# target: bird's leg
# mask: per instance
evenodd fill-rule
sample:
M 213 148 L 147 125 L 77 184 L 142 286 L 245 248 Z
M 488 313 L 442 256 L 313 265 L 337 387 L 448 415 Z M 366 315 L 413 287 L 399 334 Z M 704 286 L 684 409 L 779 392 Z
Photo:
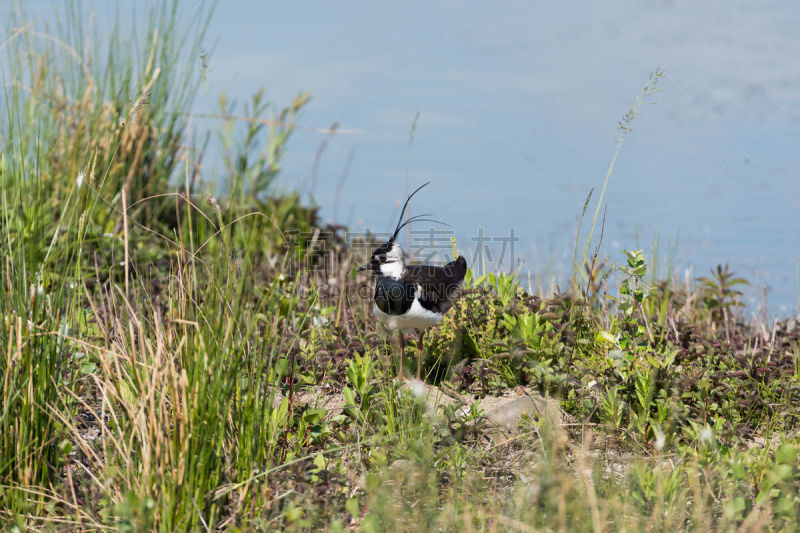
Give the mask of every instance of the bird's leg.
M 402 379 L 403 371 L 403 361 L 405 345 L 405 340 L 403 332 L 400 328 L 398 332 L 400 340 L 400 353 L 399 372 L 398 376 Z
M 419 330 L 417 346 L 418 350 L 418 360 L 417 375 L 417 379 L 420 379 L 421 375 L 421 369 L 422 351 L 423 341 L 425 330 Z

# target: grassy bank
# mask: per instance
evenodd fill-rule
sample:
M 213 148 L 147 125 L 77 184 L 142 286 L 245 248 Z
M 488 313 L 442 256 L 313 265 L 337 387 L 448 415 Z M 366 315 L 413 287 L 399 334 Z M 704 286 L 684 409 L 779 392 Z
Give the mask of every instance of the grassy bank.
M 309 100 L 303 93 L 283 108 L 268 104 L 261 94 L 240 109 L 222 99 L 218 131 L 225 196 L 212 196 L 206 177 L 208 144 L 190 130 L 191 106 L 207 65 L 202 46 L 210 9 L 187 11 L 166 1 L 143 16 L 138 34 L 118 27 L 106 41 L 91 31 L 80 8 L 66 9 L 61 28 L 48 31 L 17 13 L 11 18 L 0 51 L 6 55 L 0 138 L 0 528 L 4 530 L 99 530 L 148 531 L 362 529 L 366 531 L 739 530 L 797 529 L 800 509 L 800 475 L 797 405 L 800 393 L 800 323 L 794 318 L 771 323 L 744 319 L 738 301 L 742 281 L 724 267 L 699 280 L 657 279 L 641 251 L 602 261 L 590 236 L 602 234 L 602 191 L 576 247 L 573 280 L 563 294 L 527 294 L 514 276 L 470 273 L 459 303 L 426 339 L 425 386 L 396 382 L 397 347 L 371 317 L 371 280 L 354 272 L 370 243 L 345 243 L 342 229 L 327 226 L 294 195 L 279 195 L 273 185 L 296 116 Z M 623 280 L 621 290 L 609 295 L 606 280 L 613 271 Z M 638 107 L 623 119 L 616 155 Z M 406 369 L 416 355 L 410 342 Z M 655 76 L 639 103 L 652 94 Z

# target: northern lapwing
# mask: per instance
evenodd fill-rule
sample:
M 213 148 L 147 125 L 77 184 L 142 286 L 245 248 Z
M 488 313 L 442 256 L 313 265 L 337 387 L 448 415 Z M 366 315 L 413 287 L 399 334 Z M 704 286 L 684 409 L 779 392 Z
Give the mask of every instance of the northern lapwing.
M 430 182 L 422 185 L 409 195 L 401 211 L 399 220 L 392 236 L 372 253 L 370 261 L 358 268 L 358 272 L 370 270 L 377 275 L 374 297 L 374 314 L 392 330 L 399 330 L 401 348 L 400 367 L 400 377 L 402 377 L 402 363 L 405 344 L 404 333 L 415 329 L 418 333 L 418 357 L 417 378 L 420 378 L 423 338 L 426 329 L 439 323 L 444 315 L 452 306 L 465 276 L 467 265 L 463 255 L 443 266 L 421 265 L 406 265 L 404 252 L 396 240 L 401 229 L 411 223 L 423 221 L 437 222 L 427 218 L 430 214 L 417 215 L 403 220 L 408 203 L 415 194 Z

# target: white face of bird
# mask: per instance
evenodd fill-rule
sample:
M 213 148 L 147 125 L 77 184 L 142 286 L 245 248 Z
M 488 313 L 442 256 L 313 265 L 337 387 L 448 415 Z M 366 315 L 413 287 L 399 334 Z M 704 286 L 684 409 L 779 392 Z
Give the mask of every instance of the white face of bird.
M 359 268 L 359 271 L 371 270 L 378 274 L 396 279 L 401 277 L 404 267 L 404 254 L 400 246 L 396 243 L 391 241 L 385 243 L 374 251 L 369 262 Z

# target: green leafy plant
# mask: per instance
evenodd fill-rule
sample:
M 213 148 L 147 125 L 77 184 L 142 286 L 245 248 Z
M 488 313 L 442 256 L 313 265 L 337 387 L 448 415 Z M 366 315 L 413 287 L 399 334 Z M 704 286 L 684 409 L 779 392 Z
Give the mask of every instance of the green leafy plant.
M 797 492 L 800 479 L 800 467 L 798 467 L 798 446 L 784 441 L 775 449 L 774 460 L 765 472 L 764 479 L 759 492 L 755 500 L 755 504 L 762 504 L 769 503 L 776 516 L 785 520 L 795 520 L 800 509 L 800 497 Z
M 534 349 L 542 348 L 548 345 L 550 339 L 548 334 L 554 330 L 552 323 L 543 318 L 540 314 L 525 311 L 515 316 L 507 313 L 503 313 L 502 318 L 502 323 L 512 337 L 522 340 L 527 347 Z
M 749 285 L 748 281 L 743 278 L 736 276 L 735 272 L 731 271 L 727 262 L 724 266 L 720 265 L 711 271 L 712 277 L 703 277 L 697 278 L 704 290 L 703 300 L 711 315 L 711 320 L 724 326 L 726 333 L 729 337 L 730 315 L 733 309 L 743 305 L 740 299 L 743 293 L 735 288 L 740 285 Z
M 498 274 L 491 272 L 487 276 L 488 282 L 500 300 L 502 306 L 507 307 L 512 300 L 517 294 L 519 287 L 519 282 L 515 274 L 500 273 Z
M 627 264 L 623 266 L 618 267 L 623 276 L 620 288 L 620 296 L 618 300 L 618 305 L 619 309 L 628 320 L 633 319 L 636 311 L 640 309 L 641 305 L 650 294 L 651 288 L 645 281 L 647 270 L 646 260 L 642 251 L 638 250 L 632 251 L 623 250 L 627 259 Z
M 346 404 L 343 411 L 353 418 L 359 420 L 364 420 L 369 412 L 373 402 L 373 386 L 371 382 L 373 371 L 373 363 L 371 359 L 368 355 L 361 355 L 356 353 L 347 363 L 346 375 L 350 383 L 351 387 L 344 387 L 343 392 Z
M 604 417 L 606 421 L 611 423 L 613 430 L 616 432 L 621 428 L 626 405 L 620 396 L 618 386 L 613 386 L 606 389 L 602 399 L 602 405 Z

